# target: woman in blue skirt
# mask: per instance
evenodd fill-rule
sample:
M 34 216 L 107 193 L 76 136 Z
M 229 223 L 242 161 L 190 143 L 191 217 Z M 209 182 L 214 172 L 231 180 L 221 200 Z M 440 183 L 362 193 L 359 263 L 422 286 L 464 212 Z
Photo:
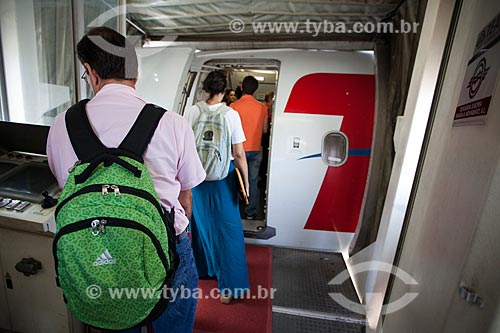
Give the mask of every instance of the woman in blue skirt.
M 238 113 L 232 109 L 226 107 L 224 118 L 230 134 L 228 140 L 231 140 L 232 155 L 228 174 L 223 180 L 206 181 L 192 189 L 193 199 L 192 219 L 191 223 L 193 238 L 193 250 L 199 277 L 217 277 L 222 303 L 227 304 L 234 298 L 240 297 L 248 291 L 250 287 L 248 277 L 242 222 L 239 211 L 235 166 L 240 170 L 248 194 L 248 175 L 246 158 L 242 143 L 246 140 Z M 224 96 L 227 83 L 224 71 L 215 71 L 210 73 L 203 82 L 203 90 L 209 94 L 206 104 L 193 106 L 187 109 L 184 116 L 193 127 L 202 112 L 215 111 L 224 106 L 221 102 Z

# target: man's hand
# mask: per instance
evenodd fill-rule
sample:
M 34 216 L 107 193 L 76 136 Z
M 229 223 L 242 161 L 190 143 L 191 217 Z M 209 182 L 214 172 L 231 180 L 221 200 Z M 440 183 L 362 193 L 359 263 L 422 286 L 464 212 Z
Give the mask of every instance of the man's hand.
M 185 213 L 185 214 L 190 221 L 192 214 L 192 191 L 190 190 L 186 190 L 184 191 L 180 191 L 179 198 L 178 198 L 180 203 L 184 209 Z

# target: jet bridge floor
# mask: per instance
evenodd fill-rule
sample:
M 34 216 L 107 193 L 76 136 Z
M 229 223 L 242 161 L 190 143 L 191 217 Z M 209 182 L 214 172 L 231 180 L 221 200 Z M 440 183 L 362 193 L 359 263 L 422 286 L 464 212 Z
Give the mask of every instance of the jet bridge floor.
M 364 316 L 350 311 L 337 303 L 330 297 L 328 293 L 340 293 L 353 302 L 359 303 L 350 278 L 340 285 L 328 285 L 332 279 L 346 269 L 342 254 L 273 247 L 273 288 L 277 289 L 273 303 L 273 333 L 305 333 L 312 332 L 319 333 L 328 332 L 357 333 L 365 331 L 365 320 Z

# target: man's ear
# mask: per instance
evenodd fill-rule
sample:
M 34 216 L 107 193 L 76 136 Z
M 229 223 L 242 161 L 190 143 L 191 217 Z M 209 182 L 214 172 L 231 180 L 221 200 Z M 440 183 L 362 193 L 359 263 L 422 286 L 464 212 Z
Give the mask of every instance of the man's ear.
M 87 72 L 88 73 L 90 73 L 92 69 L 88 63 L 84 63 L 83 65 L 85 69 Z
M 84 65 L 88 72 L 91 79 L 95 80 L 95 84 L 98 85 L 101 78 L 100 77 L 94 69 L 87 63 L 84 64 Z

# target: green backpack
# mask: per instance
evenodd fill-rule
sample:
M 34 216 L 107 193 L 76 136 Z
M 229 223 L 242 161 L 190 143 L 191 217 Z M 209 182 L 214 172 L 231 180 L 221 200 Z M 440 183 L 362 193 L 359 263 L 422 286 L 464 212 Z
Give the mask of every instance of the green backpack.
M 142 156 L 165 110 L 149 103 L 143 109 L 129 132 L 118 148 L 106 148 L 99 140 L 93 131 L 84 108 L 88 100 L 83 100 L 69 109 L 66 114 L 66 125 L 72 145 L 79 160 L 70 171 L 68 179 L 60 196 L 55 215 L 57 230 L 53 244 L 53 251 L 58 284 L 61 288 L 68 308 L 77 319 L 86 324 L 100 329 L 119 330 L 147 324 L 157 318 L 168 306 L 168 293 L 178 261 L 175 249 L 175 232 L 173 226 L 173 212 L 167 212 L 161 204 Z
M 231 137 L 225 114 L 231 109 L 223 104 L 218 109 L 213 111 L 209 109 L 207 103 L 203 101 L 196 104 L 201 111 L 199 116 L 193 125 L 193 131 L 195 135 L 195 142 L 197 151 L 203 166 L 206 173 L 206 180 L 211 181 L 224 179 L 228 174 L 231 158 Z

